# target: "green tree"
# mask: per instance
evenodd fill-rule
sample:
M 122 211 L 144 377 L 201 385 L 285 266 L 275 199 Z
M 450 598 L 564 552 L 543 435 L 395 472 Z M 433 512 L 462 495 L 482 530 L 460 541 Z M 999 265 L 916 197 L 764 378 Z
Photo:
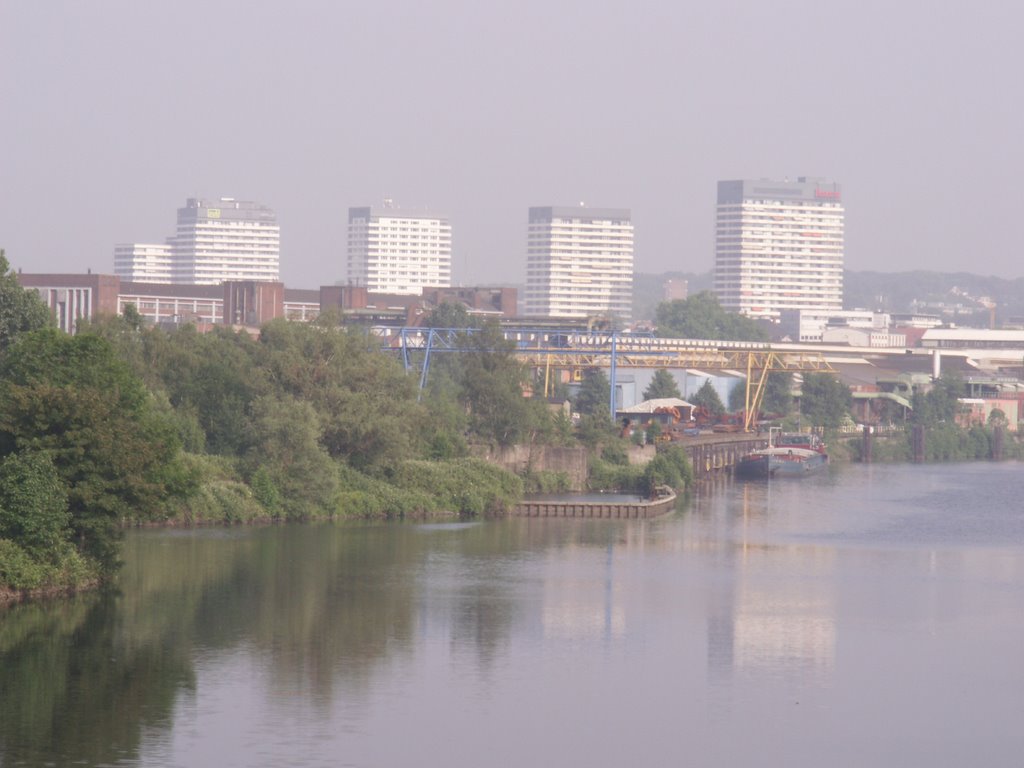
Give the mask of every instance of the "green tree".
M 711 416 L 717 419 L 726 413 L 726 409 L 717 392 L 713 386 L 710 379 L 707 379 L 690 400 L 696 406 L 704 408 Z
M 575 434 L 578 441 L 589 448 L 593 448 L 619 438 L 619 431 L 606 410 L 591 414 L 581 414 L 578 421 Z
M 116 355 L 130 366 L 134 373 L 145 380 L 148 367 L 144 358 L 144 340 L 143 321 L 133 305 L 128 304 L 123 315 L 111 315 L 97 316 L 89 320 L 83 319 L 79 321 L 76 333 L 80 335 L 88 335 L 99 336 L 107 341 L 114 347 Z
M 655 373 L 649 385 L 643 393 L 643 399 L 646 400 L 666 398 L 674 398 L 683 399 L 676 381 L 672 374 L 667 369 L 659 369 Z
M 186 325 L 170 332 L 157 328 L 142 331 L 138 336 L 143 348 L 135 372 L 152 390 L 165 392 L 170 403 L 179 415 L 201 428 L 204 437 L 201 441 L 189 440 L 194 444 L 202 444 L 209 453 L 228 456 L 243 456 L 254 440 L 249 409 L 253 400 L 269 388 L 265 370 L 256 365 L 257 345 L 245 332 L 237 333 L 227 328 L 218 328 L 209 333 L 198 333 L 193 325 Z M 133 332 L 124 333 L 124 324 L 112 329 L 114 336 L 111 340 L 119 350 L 132 345 Z M 130 354 L 127 359 L 133 363 L 136 357 Z M 103 338 L 111 338 L 104 329 Z
M 0 462 L 0 538 L 13 541 L 38 560 L 51 559 L 61 551 L 62 545 L 69 537 L 70 516 L 66 490 L 52 461 L 47 454 L 39 452 L 10 454 Z
M 594 368 L 586 371 L 575 399 L 574 406 L 576 411 L 583 415 L 608 415 L 611 392 L 610 381 L 602 369 Z
M 958 398 L 965 396 L 965 386 L 962 378 L 955 374 L 947 374 L 940 377 L 926 395 L 930 402 L 933 417 L 940 421 L 954 423 L 959 410 Z
M 987 420 L 987 424 L 990 428 L 1001 427 L 1006 427 L 1008 424 L 1008 419 L 1004 411 L 999 408 L 993 408 Z
M 52 325 L 53 321 L 49 310 L 40 298 L 36 291 L 22 288 L 18 282 L 15 274 L 11 271 L 4 251 L 0 248 L 0 353 L 14 342 L 19 335 Z
M 469 312 L 464 304 L 457 302 L 443 302 L 427 315 L 424 325 L 433 328 L 468 328 L 479 327 L 479 323 Z
M 138 331 L 143 328 L 145 321 L 143 317 L 139 312 L 135 304 L 129 303 L 124 306 L 122 317 L 126 324 L 133 330 Z
M 252 475 L 249 483 L 253 496 L 273 519 L 279 518 L 281 511 L 281 493 L 276 484 L 269 469 L 265 466 L 260 466 Z
M 793 382 L 792 373 L 787 371 L 774 371 L 769 373 L 766 385 L 762 408 L 765 412 L 785 416 L 791 412 L 793 405 L 793 396 L 792 392 Z
M 755 321 L 742 315 L 728 312 L 722 308 L 714 294 L 709 291 L 702 291 L 687 299 L 660 303 L 655 312 L 658 336 L 667 337 L 701 339 L 762 341 L 767 340 L 767 335 Z
M 415 455 L 419 449 L 426 409 L 418 401 L 415 381 L 405 373 L 398 362 L 380 351 L 378 341 L 361 331 L 276 320 L 263 326 L 254 356 L 256 365 L 264 379 L 261 386 L 265 394 L 277 397 L 288 396 L 309 403 L 314 409 L 321 425 L 320 441 L 329 454 L 361 470 L 383 469 Z
M 469 411 L 460 399 L 461 389 L 453 377 L 457 372 L 446 366 L 432 367 L 431 375 L 423 399 L 426 405 L 426 417 L 424 423 L 424 443 L 426 447 L 426 457 L 430 459 L 441 460 L 461 457 L 467 455 L 468 449 L 465 438 L 469 427 Z
M 542 400 L 524 397 L 524 393 L 530 382 L 528 369 L 513 356 L 513 343 L 505 340 L 496 322 L 488 321 L 479 331 L 466 335 L 460 343 L 467 349 L 458 355 L 456 379 L 459 385 L 461 399 L 469 414 L 469 426 L 472 434 L 505 446 L 532 439 L 542 422 L 549 419 Z
M 912 398 L 911 423 L 929 426 L 934 426 L 941 423 L 954 424 L 959 407 L 958 399 L 964 395 L 964 384 L 962 379 L 954 374 L 946 374 L 937 379 L 927 392 L 916 391 Z
M 256 441 L 247 458 L 253 469 L 254 490 L 259 490 L 259 500 L 272 513 L 275 506 L 279 507 L 288 519 L 305 519 L 322 516 L 329 509 L 338 486 L 338 469 L 319 441 L 320 431 L 319 417 L 311 404 L 287 397 L 261 397 L 252 404 Z
M 649 495 L 653 494 L 659 485 L 667 485 L 677 490 L 682 490 L 693 483 L 693 472 L 686 451 L 679 446 L 670 446 L 658 452 L 656 457 L 648 463 L 644 469 L 640 483 L 640 490 Z
M 187 495 L 193 489 L 193 480 L 178 461 L 179 444 L 173 426 L 153 409 L 150 396 L 125 363 L 117 358 L 109 342 L 94 336 L 70 337 L 50 328 L 25 335 L 0 358 L 0 457 L 17 452 L 45 452 L 50 456 L 67 491 L 72 529 L 86 553 L 109 572 L 117 565 L 121 521 L 159 515 L 170 501 Z
M 811 425 L 832 429 L 838 428 L 849 413 L 851 394 L 849 388 L 837 378 L 829 374 L 808 372 L 803 375 L 801 398 L 801 415 L 810 421 Z

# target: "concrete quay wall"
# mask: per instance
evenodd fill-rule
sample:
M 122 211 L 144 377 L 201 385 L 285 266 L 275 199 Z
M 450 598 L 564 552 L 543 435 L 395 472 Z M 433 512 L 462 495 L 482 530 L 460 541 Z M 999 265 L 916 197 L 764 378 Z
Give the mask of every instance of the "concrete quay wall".
M 513 507 L 509 515 L 522 517 L 616 519 L 648 519 L 666 514 L 673 509 L 676 498 L 675 493 L 646 502 L 618 503 L 562 501 L 525 501 Z
M 731 435 L 712 439 L 702 440 L 689 444 L 682 444 L 688 455 L 696 481 L 705 481 L 721 475 L 732 473 L 741 457 L 753 450 L 768 447 L 768 438 L 752 438 L 748 435 L 735 436 Z
M 528 471 L 562 473 L 568 477 L 570 490 L 580 492 L 585 491 L 589 465 L 586 449 L 581 447 L 563 447 L 517 444 L 506 448 L 485 446 L 476 446 L 470 449 L 473 455 L 520 475 Z
M 521 475 L 528 470 L 537 471 L 562 472 L 569 478 L 569 490 L 575 492 L 585 491 L 589 465 L 586 449 L 581 447 L 566 447 L 515 445 L 507 448 L 475 447 L 472 454 Z M 753 450 L 768 446 L 767 436 L 755 437 L 748 434 L 715 434 L 686 439 L 676 444 L 686 451 L 693 468 L 695 480 L 700 481 L 732 473 L 740 457 Z M 630 446 L 629 459 L 631 464 L 644 464 L 655 456 L 654 446 Z

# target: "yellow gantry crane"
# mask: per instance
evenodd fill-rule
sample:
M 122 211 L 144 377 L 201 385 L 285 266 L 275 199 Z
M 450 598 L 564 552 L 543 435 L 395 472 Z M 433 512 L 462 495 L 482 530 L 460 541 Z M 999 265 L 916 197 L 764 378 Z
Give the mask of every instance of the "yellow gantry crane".
M 560 349 L 540 349 L 518 348 L 515 353 L 519 359 L 531 367 L 544 370 L 545 396 L 554 390 L 552 370 L 565 369 L 575 371 L 597 368 L 609 370 L 614 391 L 614 373 L 618 368 L 726 370 L 744 371 L 746 375 L 744 430 L 749 431 L 764 399 L 768 375 L 773 372 L 835 372 L 825 356 L 817 352 L 772 350 L 769 344 L 667 339 L 619 339 L 614 344 L 574 343 L 570 340 Z

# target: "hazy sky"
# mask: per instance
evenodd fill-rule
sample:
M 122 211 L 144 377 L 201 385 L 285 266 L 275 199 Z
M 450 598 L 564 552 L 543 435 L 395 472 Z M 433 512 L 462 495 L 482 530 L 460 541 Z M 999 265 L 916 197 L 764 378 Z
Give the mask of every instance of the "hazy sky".
M 855 270 L 941 269 L 1015 277 L 1024 275 L 1016 222 L 1024 217 L 1014 195 L 1024 174 L 1024 48 L 1019 41 L 1024 12 L 1015 2 L 725 0 L 641 2 L 340 1 L 102 0 L 63 2 L 0 0 L 0 241 L 13 265 L 28 271 L 112 271 L 115 242 L 164 242 L 187 196 L 227 196 L 264 202 L 276 210 L 282 230 L 282 278 L 293 287 L 314 287 L 343 277 L 347 208 L 393 198 L 398 204 L 447 212 L 453 224 L 455 280 L 465 283 L 521 281 L 524 271 L 527 207 L 576 203 L 633 209 L 637 271 L 710 270 L 717 179 L 823 175 L 842 183 L 847 214 L 846 267 Z

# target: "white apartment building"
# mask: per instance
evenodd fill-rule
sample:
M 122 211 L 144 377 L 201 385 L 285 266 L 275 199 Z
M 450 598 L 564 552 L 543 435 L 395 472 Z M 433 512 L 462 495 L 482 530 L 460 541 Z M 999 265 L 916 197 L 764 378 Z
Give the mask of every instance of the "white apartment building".
M 533 207 L 529 209 L 527 244 L 527 277 L 524 310 L 525 315 L 576 318 L 611 317 L 626 321 L 631 318 L 634 250 L 634 233 L 630 210 L 580 207 Z
M 214 201 L 191 198 L 178 211 L 176 234 L 169 239 L 172 256 L 172 282 L 200 285 L 215 285 L 227 280 L 279 281 L 280 231 L 274 211 L 260 203 L 224 198 Z
M 171 245 L 165 244 L 126 243 L 114 245 L 114 273 L 123 280 L 139 282 L 167 284 L 172 283 L 172 260 Z
M 353 207 L 348 210 L 347 281 L 350 285 L 365 286 L 370 293 L 417 295 L 426 287 L 451 287 L 452 233 L 448 217 L 396 208 L 388 200 L 383 207 Z
M 796 180 L 720 181 L 718 187 L 714 289 L 723 308 L 752 317 L 778 320 L 782 311 L 800 309 L 835 311 L 843 309 L 844 214 L 840 185 L 820 178 L 801 177 Z

